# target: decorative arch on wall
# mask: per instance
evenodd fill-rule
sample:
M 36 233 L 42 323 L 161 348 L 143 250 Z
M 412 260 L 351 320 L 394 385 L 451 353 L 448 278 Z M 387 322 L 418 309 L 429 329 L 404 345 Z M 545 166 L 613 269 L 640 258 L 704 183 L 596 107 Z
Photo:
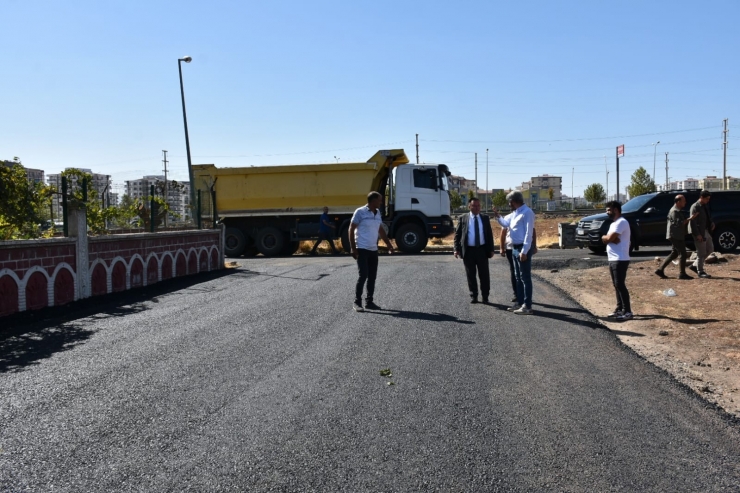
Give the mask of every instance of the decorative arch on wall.
M 25 295 L 24 300 L 21 300 L 21 305 L 26 304 L 20 308 L 26 310 L 32 310 L 44 308 L 53 305 L 53 287 L 50 282 L 50 278 L 46 269 L 39 266 L 34 266 L 26 271 L 22 284 Z
M 107 294 L 109 291 L 109 275 L 108 268 L 104 260 L 100 259 L 96 259 L 91 265 L 90 270 L 90 279 L 91 295 L 94 296 Z
M 53 288 L 53 306 L 59 306 L 73 301 L 77 299 L 77 277 L 75 272 L 68 263 L 63 262 L 57 265 L 52 275 L 51 281 Z
M 21 281 L 13 270 L 5 268 L 0 270 L 0 316 L 9 315 L 18 311 L 20 311 L 20 292 Z

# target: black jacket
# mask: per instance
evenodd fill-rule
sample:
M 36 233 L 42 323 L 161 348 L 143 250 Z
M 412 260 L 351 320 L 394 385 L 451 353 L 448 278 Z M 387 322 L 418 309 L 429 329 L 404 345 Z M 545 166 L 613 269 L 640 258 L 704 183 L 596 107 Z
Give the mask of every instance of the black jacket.
M 455 232 L 454 241 L 454 250 L 461 253 L 464 259 L 467 247 L 467 237 L 470 214 L 468 213 L 460 216 Z M 483 240 L 485 240 L 485 244 L 483 245 L 489 253 L 494 253 L 494 243 L 492 230 L 489 216 L 484 214 L 480 214 L 483 227 Z

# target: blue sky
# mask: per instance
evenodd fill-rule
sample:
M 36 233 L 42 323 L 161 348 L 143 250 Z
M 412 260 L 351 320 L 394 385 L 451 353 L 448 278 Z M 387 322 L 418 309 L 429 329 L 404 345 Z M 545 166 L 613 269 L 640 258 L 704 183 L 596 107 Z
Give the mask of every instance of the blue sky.
M 564 176 L 563 192 L 570 195 L 572 170 L 576 196 L 590 183 L 605 181 L 604 155 L 611 171 L 609 189 L 615 190 L 614 147 L 624 142 L 627 154 L 621 161 L 621 185 L 639 165 L 653 169 L 653 142 L 658 141 L 658 181 L 665 181 L 664 151 L 670 152 L 669 173 L 671 180 L 722 174 L 721 120 L 730 118 L 728 175 L 740 176 L 740 167 L 733 139 L 740 139 L 739 65 L 735 62 L 740 41 L 740 1 L 503 2 L 485 1 L 241 1 L 67 1 L 3 0 L 0 4 L 3 37 L 0 86 L 0 158 L 20 157 L 26 165 L 54 173 L 73 165 L 112 175 L 115 182 L 161 172 L 161 149 L 168 149 L 173 178 L 188 178 L 176 59 L 189 54 L 194 61 L 183 66 L 193 162 L 230 166 L 312 163 L 365 161 L 379 148 L 403 147 L 413 161 L 415 133 L 420 134 L 421 161 L 447 163 L 456 175 L 474 176 L 474 153 L 478 151 L 479 183 L 485 186 L 486 148 L 489 152 L 489 188 L 510 188 L 539 173 Z

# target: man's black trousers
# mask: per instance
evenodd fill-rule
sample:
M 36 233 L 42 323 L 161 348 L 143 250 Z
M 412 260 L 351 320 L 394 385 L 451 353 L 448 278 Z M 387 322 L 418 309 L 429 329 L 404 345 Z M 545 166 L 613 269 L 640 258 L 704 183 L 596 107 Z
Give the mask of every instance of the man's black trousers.
M 629 267 L 630 261 L 608 261 L 609 265 L 612 282 L 615 289 L 616 299 L 617 303 L 616 307 L 616 311 L 631 312 L 630 294 L 626 286 L 626 280 L 627 272 Z
M 367 281 L 367 301 L 373 301 L 374 292 L 378 266 L 378 250 L 373 251 L 364 249 L 358 249 L 358 256 L 357 260 L 359 276 L 356 286 L 356 293 L 355 300 L 361 300 L 364 286 Z
M 478 283 L 476 277 L 476 271 L 480 280 L 480 290 L 483 297 L 488 299 L 490 291 L 490 277 L 488 260 L 488 252 L 485 246 L 477 247 L 469 247 L 466 248 L 465 255 L 463 259 L 471 298 L 477 298 L 478 294 Z

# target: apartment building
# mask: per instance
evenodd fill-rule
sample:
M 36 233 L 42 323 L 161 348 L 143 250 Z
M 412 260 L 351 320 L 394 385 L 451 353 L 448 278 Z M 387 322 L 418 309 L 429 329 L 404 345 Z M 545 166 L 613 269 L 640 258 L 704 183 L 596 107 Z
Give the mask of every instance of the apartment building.
M 28 180 L 34 183 L 45 183 L 45 174 L 44 170 L 38 169 L 28 168 L 21 165 L 25 171 L 27 176 Z M 16 164 L 20 164 L 13 161 L 1 161 L 0 164 L 10 167 Z
M 175 187 L 172 180 L 168 181 L 171 185 L 167 191 L 167 200 L 172 214 L 170 218 L 171 221 L 176 220 L 174 214 L 178 215 L 180 220 L 185 220 L 189 219 L 191 215 L 190 206 L 190 186 L 189 182 L 176 182 L 180 187 Z M 150 196 L 151 187 L 154 186 L 157 194 L 161 193 L 161 187 L 165 180 L 164 175 L 148 175 L 139 179 L 126 181 L 126 194 L 135 200 L 140 199 L 145 199 Z
M 111 176 L 103 174 L 95 173 L 89 169 L 76 168 L 83 172 L 88 173 L 92 176 L 92 188 L 96 191 L 97 199 L 104 206 L 111 204 L 110 200 L 111 190 Z M 48 175 L 47 180 L 47 184 L 56 188 L 58 192 L 62 192 L 62 173 Z M 62 202 L 59 194 L 52 195 L 52 207 L 56 218 L 62 217 Z M 77 176 L 72 176 L 67 187 L 76 186 L 77 182 Z M 75 168 L 66 168 L 65 171 L 68 171 Z

